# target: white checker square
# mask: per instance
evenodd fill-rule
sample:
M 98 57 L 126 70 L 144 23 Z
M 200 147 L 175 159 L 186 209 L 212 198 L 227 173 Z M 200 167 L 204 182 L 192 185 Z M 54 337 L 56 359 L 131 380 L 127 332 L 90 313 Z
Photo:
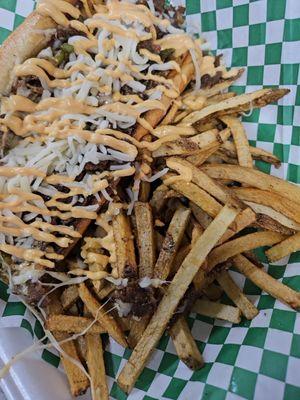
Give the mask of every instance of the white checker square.
M 294 333 L 296 334 L 300 334 L 300 314 L 298 313 L 296 313 L 296 318 L 294 326 Z
M 271 21 L 266 24 L 266 44 L 273 43 L 280 43 L 282 42 L 284 27 L 284 20 L 277 20 L 275 21 Z
M 205 362 L 215 362 L 216 359 L 222 347 L 222 345 L 210 344 L 206 344 L 203 353 L 203 357 L 205 360 Z
M 243 327 L 234 327 L 232 328 L 231 328 L 227 337 L 225 341 L 226 344 L 242 344 L 247 333 L 248 329 Z
M 214 321 L 214 325 L 217 326 L 226 328 L 230 328 L 232 327 L 232 323 L 221 319 L 217 319 L 217 317 Z
M 205 32 L 200 36 L 202 37 L 209 43 L 211 51 L 212 50 L 216 50 L 217 48 L 217 36 L 216 31 L 208 31 L 210 32 Z
M 246 280 L 245 276 L 238 272 L 229 270 L 228 272 L 231 277 L 239 288 L 242 289 L 244 286 Z
M 216 11 L 217 29 L 217 30 L 228 29 L 230 28 L 231 29 L 233 25 L 233 8 L 230 7 L 226 8 L 220 9 Z
M 172 354 L 176 354 L 176 350 L 175 348 L 172 340 L 169 340 L 166 348 L 166 351 Z M 166 333 L 165 333 L 166 335 L 168 334 Z
M 147 392 L 147 395 L 152 396 L 156 398 L 162 399 L 163 397 L 163 393 L 165 392 L 166 388 L 169 384 L 171 382 L 172 378 L 166 375 L 162 374 L 156 374 L 155 378 L 151 384 Z M 133 399 L 135 399 L 135 397 L 133 397 L 133 392 L 132 392 L 129 397 Z M 139 392 L 145 394 L 139 390 Z
M 257 141 L 257 147 L 261 148 L 267 151 L 272 153 L 273 151 L 274 146 L 273 142 L 267 142 Z
M 253 305 L 256 306 L 258 305 L 260 299 L 260 295 L 248 295 L 246 296 Z
M 145 395 L 145 391 L 142 391 L 144 390 L 134 388 L 131 393 L 131 395 L 132 399 L 137 400 L 143 400 L 143 399 Z
M 248 49 L 248 66 L 259 66 L 264 65 L 265 53 L 265 45 L 257 45 L 253 46 L 249 46 Z
M 275 65 L 265 65 L 264 68 L 264 76 L 263 81 L 264 85 L 279 85 L 280 79 L 280 65 L 278 64 Z
M 247 26 L 240 26 L 242 27 L 237 27 L 233 28 L 232 37 L 232 46 L 233 48 L 244 47 L 248 46 L 249 34 L 249 27 Z
M 205 389 L 205 384 L 201 382 L 199 382 L 189 381 L 182 391 L 179 397 L 178 396 L 178 400 L 197 399 L 198 399 L 202 398 L 204 387 Z
M 266 22 L 266 14 L 267 8 L 265 2 L 255 2 L 249 4 L 249 24 L 253 24 L 262 23 Z
M 269 326 L 272 313 L 272 311 L 271 309 L 269 309 L 264 310 L 260 310 L 259 314 L 251 321 L 251 327 L 267 327 Z
M 201 10 L 200 8 L 201 13 L 206 12 L 215 11 L 216 9 L 216 0 L 201 0 L 200 5 L 201 3 Z M 198 0 L 193 0 L 196 1 Z
M 20 15 L 21 16 L 26 17 L 33 11 L 34 5 L 34 1 L 32 0 L 17 0 L 16 7 L 16 14 Z
M 194 372 L 189 368 L 181 361 L 179 361 L 178 366 L 174 374 L 174 377 L 176 377 L 180 379 L 183 379 L 189 381 L 192 376 Z
M 300 63 L 300 59 L 299 44 L 296 40 L 295 42 L 283 42 L 282 46 L 281 63 L 284 64 L 291 64 Z
M 218 50 L 217 54 L 223 54 L 222 61 L 226 66 L 231 65 L 232 63 L 232 48 L 226 48 L 228 49 L 224 49 Z
M 164 355 L 164 352 L 158 349 L 156 349 L 152 354 L 152 355 L 147 365 L 147 367 L 153 370 L 157 371 L 160 365 L 162 359 Z
M 213 364 L 211 369 L 208 375 L 207 382 L 207 383 L 220 388 L 227 390 L 229 385 L 233 369 L 233 367 L 232 366 L 223 364 L 217 362 Z
M 191 15 L 187 15 L 186 18 L 187 32 L 190 34 L 194 34 L 198 33 L 198 35 L 201 31 L 201 18 L 200 14 L 189 14 Z
M 1 27 L 2 27 L 11 31 L 13 30 L 14 24 L 15 14 L 12 12 L 5 9 L 0 9 L 0 15 Z
M 280 98 L 280 104 L 293 106 L 295 105 L 296 93 L 296 89 L 297 89 L 296 85 L 283 85 L 284 87 L 285 88 L 290 90 L 290 92 L 285 95 L 281 100 Z
M 274 309 L 277 309 L 285 311 L 293 312 L 293 311 L 290 306 L 289 306 L 282 302 L 278 300 L 276 300 L 274 304 Z
M 204 342 L 206 342 L 207 341 L 212 329 L 212 325 L 206 323 L 202 321 L 196 320 L 195 321 L 191 331 L 192 332 L 192 336 L 197 340 Z
M 274 105 L 270 104 L 263 108 L 261 112 L 260 113 L 259 122 L 261 123 L 265 123 L 276 124 L 277 120 L 277 113 L 278 109 L 277 105 Z
M 300 126 L 300 106 L 295 106 L 294 109 L 294 116 L 293 125 L 296 126 Z
M 299 387 L 299 377 L 300 363 L 300 359 L 290 356 L 288 360 L 288 363 L 286 377 L 286 382 L 289 384 L 295 385 L 295 386 Z
M 289 144 L 291 143 L 292 135 L 292 128 L 291 126 L 287 126 L 277 125 L 276 128 L 274 140 L 275 143 Z
M 299 274 L 299 263 L 290 263 L 288 267 L 285 270 L 284 277 L 291 277 L 298 276 Z
M 299 146 L 293 145 L 290 146 L 289 159 L 289 163 L 295 164 L 299 164 L 300 160 L 300 150 Z
M 258 400 L 262 399 L 266 399 L 268 398 L 268 394 L 272 393 L 271 399 L 274 400 L 282 400 L 284 395 L 284 389 L 285 385 L 284 382 L 268 377 L 264 375 L 258 375 L 256 383 L 255 391 L 254 396 L 253 398 Z
M 227 392 L 225 399 L 226 400 L 244 400 L 245 398 L 233 393 L 229 392 Z
M 263 349 L 252 346 L 248 346 L 244 345 L 240 348 L 235 364 L 235 366 L 251 371 L 257 373 L 259 372 L 261 362 L 263 353 Z
M 277 177 L 282 179 L 286 179 L 287 167 L 285 163 L 282 163 L 280 167 L 281 168 L 276 168 L 273 166 L 271 166 L 270 174 Z
M 116 355 L 123 357 L 124 352 L 124 348 L 120 345 L 113 339 L 110 336 L 109 341 L 107 348 L 108 351 Z
M 285 15 L 285 19 L 293 19 L 300 18 L 300 8 L 297 0 L 286 0 L 286 6 Z
M 257 124 L 252 123 L 248 122 L 243 122 L 243 124 L 246 130 L 247 134 L 248 140 L 256 140 L 257 138 Z
M 233 6 L 237 6 L 244 5 L 249 3 L 249 0 L 233 0 Z
M 281 353 L 288 355 L 290 352 L 290 350 L 293 334 L 288 332 L 280 331 L 276 329 L 269 328 L 267 334 L 265 343 L 264 347 L 269 350 Z

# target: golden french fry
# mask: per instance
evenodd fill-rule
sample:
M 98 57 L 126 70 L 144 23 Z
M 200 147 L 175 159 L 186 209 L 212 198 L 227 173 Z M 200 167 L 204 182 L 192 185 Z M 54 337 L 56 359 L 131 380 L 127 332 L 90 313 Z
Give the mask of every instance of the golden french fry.
M 270 262 L 274 262 L 279 260 L 290 254 L 299 250 L 300 250 L 300 232 L 299 232 L 294 235 L 287 238 L 278 244 L 266 251 L 266 254 Z
M 276 217 L 272 214 L 276 214 L 277 213 L 270 210 L 270 213 L 274 217 L 264 214 L 257 214 L 256 222 L 252 226 L 258 227 L 265 230 L 269 230 L 280 233 L 287 236 L 293 235 L 296 231 L 292 229 L 283 225 L 278 221 L 273 218 Z M 262 208 L 260 207 L 266 208 L 263 206 L 258 206 L 258 208 Z M 279 218 L 284 217 L 279 214 Z M 253 207 L 253 211 L 255 208 L 258 209 L 256 207 Z M 263 210 L 268 212 L 269 210 Z
M 72 333 L 80 333 L 86 329 L 87 329 L 89 325 L 93 322 L 93 319 L 84 317 L 65 315 L 60 314 L 56 315 L 51 315 L 46 321 L 46 326 L 45 324 L 46 329 L 52 331 Z M 98 334 L 106 332 L 102 325 L 98 322 L 90 326 L 89 332 L 94 334 L 96 333 Z
M 225 270 L 220 272 L 216 278 L 221 287 L 222 287 L 227 295 L 241 311 L 246 318 L 250 320 L 254 318 L 258 314 L 258 310 L 248 299 L 242 292 L 231 277 L 228 272 Z
M 115 289 L 115 285 L 112 284 L 107 282 L 104 287 L 100 289 L 100 291 L 96 293 L 97 297 L 100 300 L 102 300 L 111 294 Z
M 75 304 L 79 297 L 78 290 L 77 286 L 73 285 L 68 287 L 62 292 L 61 299 L 62 306 L 64 310 L 68 310 L 70 308 Z
M 197 167 L 201 165 L 212 155 L 220 148 L 221 144 L 222 143 L 214 143 L 204 147 L 195 154 L 187 157 L 186 160 L 193 164 L 193 165 Z
M 241 320 L 241 312 L 239 308 L 223 304 L 200 299 L 196 301 L 192 309 L 192 311 L 205 316 L 225 320 L 234 323 L 238 324 Z
M 130 392 L 159 340 L 185 292 L 192 281 L 196 273 L 213 247 L 237 215 L 238 211 L 228 206 L 224 206 L 222 210 L 195 244 L 179 269 L 167 290 L 156 311 L 149 323 L 141 338 L 121 372 L 117 380 L 119 387 L 127 393 Z
M 249 279 L 256 285 L 264 291 L 270 294 L 270 295 L 287 304 L 291 307 L 295 309 L 300 308 L 300 293 L 299 293 L 280 282 L 275 279 L 267 273 L 261 268 L 259 268 L 242 255 L 236 255 L 233 259 L 234 266 L 243 274 Z

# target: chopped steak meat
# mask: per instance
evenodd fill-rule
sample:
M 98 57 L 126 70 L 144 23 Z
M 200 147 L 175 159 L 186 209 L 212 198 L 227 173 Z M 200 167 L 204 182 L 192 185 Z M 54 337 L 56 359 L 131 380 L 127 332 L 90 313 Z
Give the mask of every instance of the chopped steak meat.
M 222 77 L 222 72 L 218 70 L 214 76 L 210 76 L 209 74 L 204 74 L 201 78 L 201 87 L 204 88 L 210 88 L 221 81 Z
M 158 44 L 157 46 L 152 39 L 148 39 L 150 40 L 145 40 L 138 43 L 137 50 L 145 49 L 155 54 L 159 54 L 161 50 L 161 48 Z

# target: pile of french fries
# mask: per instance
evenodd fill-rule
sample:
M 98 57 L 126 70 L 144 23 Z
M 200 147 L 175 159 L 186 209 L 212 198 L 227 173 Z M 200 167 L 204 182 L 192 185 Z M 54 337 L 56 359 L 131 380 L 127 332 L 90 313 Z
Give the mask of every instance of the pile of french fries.
M 220 83 L 196 93 L 187 91 L 172 105 L 160 126 L 167 130 L 181 131 L 180 137 L 161 146 L 152 153 L 153 165 L 157 170 L 168 167 L 169 171 L 152 185 L 144 181 L 140 201 L 135 203 L 132 215 L 128 215 L 123 208 L 111 221 L 116 252 L 115 268 L 118 278 L 134 276 L 139 279 L 150 278 L 150 284 L 156 281 L 155 289 L 159 301 L 154 312 L 138 318 L 130 316 L 120 317 L 115 309 L 112 294 L 117 289 L 112 282 L 93 278 L 79 284 L 67 287 L 58 295 L 52 295 L 48 305 L 48 316 L 45 327 L 60 341 L 85 331 L 83 336 L 62 344 L 62 361 L 74 396 L 78 396 L 91 386 L 93 399 L 109 399 L 103 355 L 104 345 L 100 334 L 107 333 L 121 346 L 133 349 L 132 354 L 117 378 L 118 385 L 126 392 L 130 392 L 165 330 L 170 335 L 180 360 L 193 370 L 204 366 L 204 361 L 186 321 L 187 314 L 191 312 L 236 323 L 240 322 L 242 316 L 250 320 L 260 312 L 242 292 L 227 270 L 233 267 L 264 291 L 295 309 L 300 306 L 300 294 L 268 275 L 252 251 L 258 247 L 269 246 L 266 254 L 270 262 L 275 262 L 300 249 L 300 187 L 259 171 L 252 160 L 260 160 L 280 167 L 280 160 L 272 154 L 249 145 L 245 131 L 239 118 L 240 114 L 277 100 L 288 91 L 281 89 L 263 89 L 250 94 L 236 95 L 232 92 L 224 92 L 240 72 L 232 80 Z M 219 300 L 224 291 L 236 306 L 223 305 Z M 69 269 L 76 269 L 76 262 L 69 261 Z M 193 292 L 192 301 L 188 300 L 187 292 Z M 77 366 L 81 363 L 88 373 Z

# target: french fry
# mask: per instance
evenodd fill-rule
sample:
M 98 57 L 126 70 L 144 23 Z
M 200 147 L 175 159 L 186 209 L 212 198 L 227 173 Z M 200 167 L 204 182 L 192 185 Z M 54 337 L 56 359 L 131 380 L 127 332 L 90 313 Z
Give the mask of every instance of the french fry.
M 97 319 L 103 327 L 108 333 L 110 335 L 121 345 L 126 348 L 127 342 L 124 335 L 122 331 L 114 319 L 110 314 L 106 313 L 102 306 L 93 296 L 84 283 L 79 284 L 79 295 L 88 310 L 93 316 L 93 317 Z
M 137 266 L 135 256 L 134 242 L 129 220 L 125 214 L 121 212 L 113 218 L 112 224 L 116 248 L 116 266 L 118 270 L 119 277 L 125 278 L 131 276 L 137 276 Z
M 258 314 L 258 310 L 248 299 L 242 292 L 231 277 L 228 272 L 229 271 L 224 270 L 219 273 L 216 279 L 227 295 L 241 311 L 244 316 L 248 319 L 251 320 Z
M 80 336 L 75 339 L 74 341 L 77 353 L 80 360 L 83 365 L 86 366 L 86 343 L 85 336 L 80 335 Z
M 141 318 L 141 319 L 137 321 L 133 319 L 131 320 L 130 329 L 128 337 L 128 343 L 130 347 L 130 348 L 134 349 L 137 344 L 138 343 L 150 320 L 151 316 L 146 315 Z
M 215 248 L 210 254 L 208 258 L 208 270 L 210 270 L 218 264 L 222 263 L 226 261 L 230 258 L 246 251 L 252 250 L 258 247 L 266 246 L 270 246 L 276 243 L 280 242 L 285 239 L 285 236 L 281 234 L 276 232 L 266 231 L 251 233 L 225 243 Z
M 273 247 L 266 251 L 266 254 L 270 262 L 275 262 L 296 251 L 300 250 L 300 232 L 294 235 L 289 237 Z
M 158 258 L 154 268 L 153 275 L 155 277 L 163 280 L 167 279 L 171 271 L 173 262 L 180 245 L 186 228 L 189 221 L 190 215 L 190 210 L 183 207 L 179 207 L 175 212 L 168 228 L 165 238 L 163 242 L 161 251 Z
M 167 125 L 171 124 L 174 120 L 176 114 L 178 110 L 179 106 L 178 102 L 173 102 L 173 103 L 168 112 L 161 122 L 160 121 L 160 125 Z
M 92 400 L 109 400 L 109 393 L 107 384 L 105 368 L 103 354 L 103 349 L 101 337 L 99 334 L 93 334 L 89 333 L 85 335 L 87 351 L 86 354 L 86 360 L 90 377 L 91 377 L 91 394 Z
M 254 169 L 238 166 L 221 164 L 223 165 L 211 165 L 201 166 L 200 169 L 205 172 L 211 177 L 215 179 L 228 179 L 232 181 L 236 181 L 260 189 L 277 193 L 283 197 L 288 199 L 295 203 L 299 208 L 300 204 L 300 188 L 293 184 L 273 176 L 268 175 L 260 171 Z
M 106 283 L 104 287 L 100 289 L 100 291 L 96 293 L 97 297 L 100 300 L 102 300 L 111 294 L 115 289 L 115 285 L 114 285 L 110 283 Z
M 214 143 L 204 147 L 195 154 L 187 157 L 186 160 L 193 164 L 193 165 L 197 167 L 201 165 L 212 155 L 220 148 L 221 144 L 222 143 Z
M 86 329 L 93 321 L 93 319 L 85 317 L 74 316 L 59 314 L 57 315 L 52 315 L 46 320 L 46 324 L 45 326 L 47 330 L 53 331 L 71 333 L 80 333 Z M 91 326 L 88 333 L 97 334 L 106 332 L 102 325 L 98 322 L 97 322 Z
M 200 299 L 196 301 L 192 309 L 192 311 L 205 316 L 225 320 L 230 322 L 238 324 L 241 320 L 241 312 L 239 308 L 215 302 Z
M 249 144 L 245 130 L 241 122 L 238 118 L 231 116 L 225 116 L 220 118 L 222 122 L 223 122 L 230 128 L 236 148 L 239 165 L 251 168 L 253 168 L 253 162 L 250 150 Z
M 202 291 L 209 300 L 215 301 L 219 299 L 222 296 L 223 290 L 220 286 L 218 286 L 213 283 L 208 286 L 203 288 Z
M 252 225 L 255 227 L 258 227 L 265 230 L 269 230 L 280 233 L 287 236 L 291 235 L 295 233 L 295 230 L 292 229 L 283 225 L 278 221 L 268 215 L 264 214 L 257 214 L 256 222 Z M 270 214 L 274 214 L 272 210 Z M 279 215 L 279 218 L 281 218 L 281 215 Z M 259 208 L 261 207 L 260 205 Z
M 279 99 L 290 91 L 287 89 L 262 89 L 253 92 L 239 95 L 235 97 L 230 98 L 221 102 L 217 104 L 210 105 L 206 107 L 199 111 L 196 111 L 190 114 L 182 120 L 182 122 L 191 125 L 196 123 L 196 125 L 202 123 L 200 124 L 207 122 L 209 119 L 219 117 L 230 114 L 234 114 L 244 112 L 250 109 L 259 107 L 260 108 Z
M 238 213 L 238 211 L 226 205 L 195 244 L 177 272 L 141 338 L 121 372 L 117 380 L 121 389 L 127 393 L 130 392 L 149 358 L 151 353 L 158 342 L 175 310 L 198 270 L 211 250 Z
M 134 207 L 135 217 L 136 217 L 137 235 L 137 241 L 139 253 L 139 265 L 138 270 L 140 278 L 147 276 L 152 278 L 153 269 L 155 262 L 155 243 L 153 225 L 153 219 L 151 207 L 148 203 L 137 202 Z
M 68 310 L 69 309 L 75 304 L 79 297 L 78 289 L 77 286 L 73 285 L 71 285 L 64 290 L 61 296 L 61 300 L 62 306 L 64 310 Z
M 175 324 L 169 329 L 169 333 L 171 337 L 178 356 L 190 369 L 195 370 L 200 369 L 204 364 L 203 358 L 190 331 L 189 327 L 183 315 L 177 319 Z
M 300 293 L 299 293 L 280 282 L 275 279 L 267 273 L 261 268 L 259 268 L 242 255 L 236 255 L 233 259 L 234 266 L 243 274 L 262 290 L 269 294 L 273 297 L 287 304 L 291 307 L 295 309 L 300 309 Z
M 235 92 L 227 92 L 225 93 L 217 94 L 211 97 L 206 101 L 205 106 L 213 104 L 216 104 L 227 99 L 237 96 Z

